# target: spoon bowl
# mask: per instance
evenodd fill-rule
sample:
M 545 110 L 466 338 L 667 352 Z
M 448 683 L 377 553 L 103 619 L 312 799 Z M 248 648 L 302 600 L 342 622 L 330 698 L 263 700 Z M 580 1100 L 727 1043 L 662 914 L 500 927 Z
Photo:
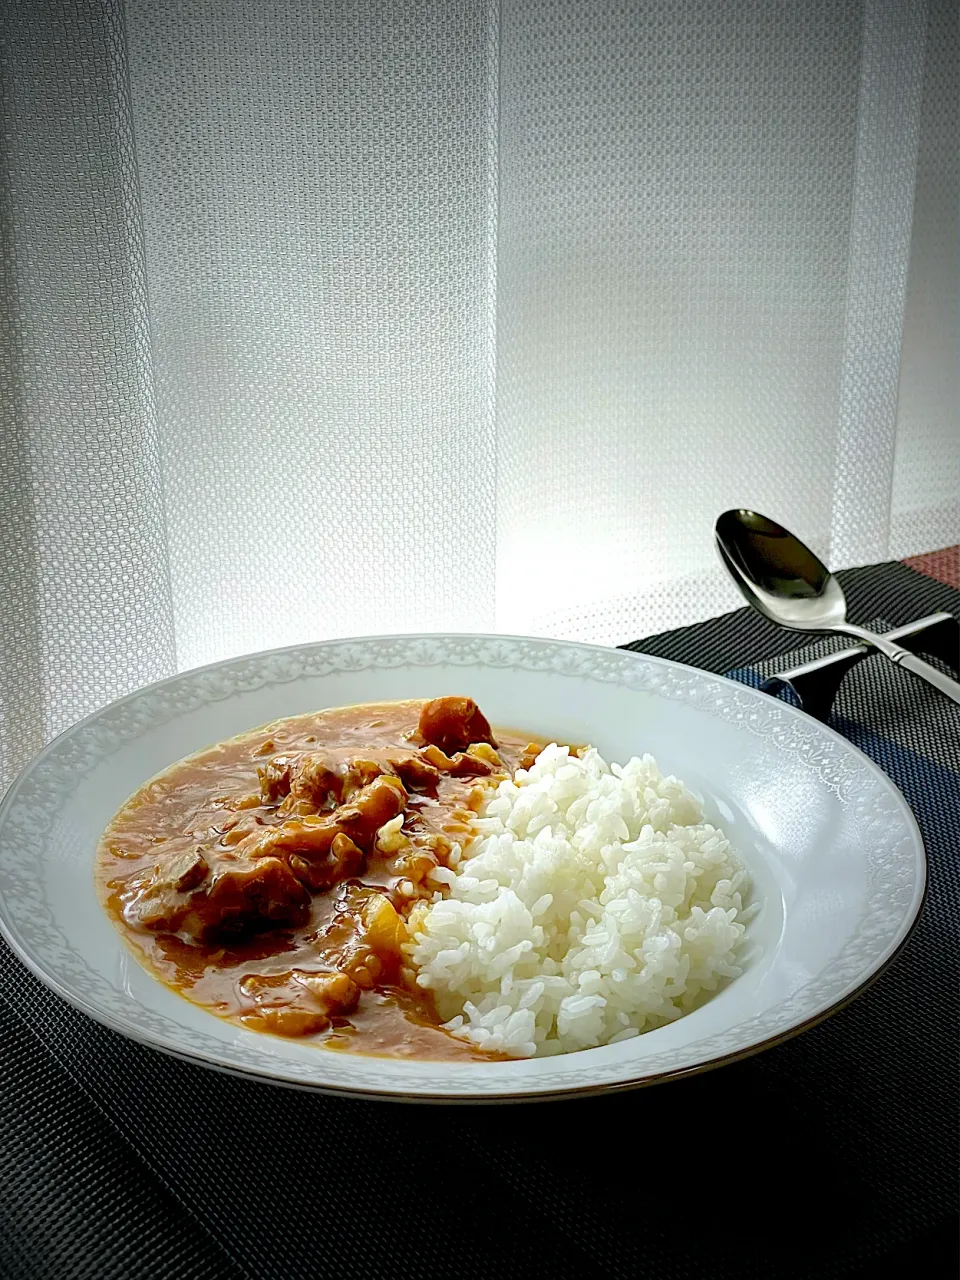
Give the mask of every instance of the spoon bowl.
M 779 524 L 755 512 L 741 509 L 724 512 L 716 521 L 715 536 L 721 558 L 747 600 L 772 622 L 795 630 L 819 632 L 846 623 L 846 599 L 837 579 L 808 547 Z
M 746 509 L 730 509 L 716 520 L 715 537 L 720 558 L 748 603 L 776 625 L 800 632 L 843 634 L 869 644 L 896 663 L 914 673 L 960 704 L 960 684 L 891 640 L 848 622 L 846 597 L 838 580 L 815 554 L 793 534 L 769 518 Z

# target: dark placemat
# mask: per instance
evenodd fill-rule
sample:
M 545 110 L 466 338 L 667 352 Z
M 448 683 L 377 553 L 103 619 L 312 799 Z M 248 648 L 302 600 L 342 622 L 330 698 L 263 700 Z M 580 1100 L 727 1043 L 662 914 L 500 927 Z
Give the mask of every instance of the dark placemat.
M 958 1000 L 957 940 L 960 923 L 960 718 L 957 708 L 888 664 L 869 658 L 855 670 L 838 703 L 834 723 L 886 768 L 914 807 L 928 846 L 931 889 L 924 917 L 898 963 L 851 1007 L 790 1043 L 705 1076 L 621 1095 L 547 1104 L 436 1108 L 332 1099 L 231 1079 L 139 1047 L 59 1003 L 0 945 L 0 1273 L 10 1280 L 234 1280 L 295 1280 L 299 1277 L 608 1277 L 692 1278 L 867 1277 L 899 1264 L 933 1280 L 956 1276 Z M 746 610 L 628 646 L 757 682 L 759 670 L 798 644 Z M 943 608 L 960 614 L 960 594 L 896 564 L 843 573 L 855 621 L 885 620 L 891 627 Z

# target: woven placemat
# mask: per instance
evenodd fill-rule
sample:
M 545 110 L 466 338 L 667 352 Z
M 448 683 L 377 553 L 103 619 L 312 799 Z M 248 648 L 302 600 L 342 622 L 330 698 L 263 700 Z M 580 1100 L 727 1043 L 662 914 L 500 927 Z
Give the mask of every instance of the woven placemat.
M 233 1079 L 154 1053 L 109 1032 L 56 1000 L 0 945 L 0 1274 L 7 1280 L 233 1280 L 295 1280 L 299 1277 L 591 1277 L 697 1278 L 864 1277 L 901 1265 L 932 1280 L 956 1275 L 958 1012 L 957 936 L 960 931 L 960 718 L 957 708 L 890 665 L 868 658 L 853 672 L 838 701 L 834 723 L 890 773 L 915 809 L 930 858 L 930 891 L 925 915 L 898 963 L 851 1007 L 790 1043 L 703 1077 L 605 1098 L 545 1104 L 435 1108 L 325 1098 Z M 770 663 L 798 647 L 796 639 L 743 611 L 628 646 L 757 682 Z M 892 627 L 944 608 L 960 615 L 960 594 L 897 564 L 841 574 L 856 622 L 882 619 Z

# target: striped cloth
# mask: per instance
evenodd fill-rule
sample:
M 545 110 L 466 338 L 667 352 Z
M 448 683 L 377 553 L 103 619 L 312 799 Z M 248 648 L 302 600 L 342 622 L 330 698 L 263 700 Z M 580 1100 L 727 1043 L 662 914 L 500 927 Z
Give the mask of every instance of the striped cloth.
M 960 544 L 942 550 L 906 559 L 904 563 L 918 572 L 960 590 Z
M 960 714 L 957 707 L 882 660 L 868 658 L 855 669 L 842 691 L 832 723 L 888 770 L 915 809 L 930 858 L 930 891 L 924 917 L 896 965 L 853 1005 L 787 1044 L 702 1077 L 610 1097 L 540 1105 L 433 1109 L 346 1101 L 272 1088 L 202 1070 L 128 1042 L 59 1003 L 0 945 L 0 1275 L 11 1280 L 291 1280 L 305 1277 L 493 1280 L 524 1277 L 672 1280 L 844 1280 L 907 1269 L 929 1280 L 956 1276 L 958 937 L 960 930 Z M 627 646 L 757 682 L 778 663 L 795 664 L 809 649 L 744 609 L 725 617 Z M 900 563 L 842 573 L 855 621 L 899 625 L 940 609 L 960 614 L 960 591 Z

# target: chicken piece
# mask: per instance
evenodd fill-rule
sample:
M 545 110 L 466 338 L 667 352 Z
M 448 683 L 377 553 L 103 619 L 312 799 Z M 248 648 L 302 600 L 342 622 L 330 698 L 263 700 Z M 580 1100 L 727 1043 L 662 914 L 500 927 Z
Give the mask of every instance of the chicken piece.
M 334 836 L 328 855 L 320 860 L 308 861 L 296 854 L 290 854 L 287 860 L 291 870 L 304 885 L 313 892 L 324 892 L 335 884 L 358 875 L 362 869 L 365 856 L 364 852 L 342 831 Z
M 310 895 L 282 860 L 275 858 L 266 858 L 252 864 L 239 861 L 226 862 L 214 874 L 208 888 L 192 898 L 189 911 L 180 925 L 180 931 L 201 938 L 250 933 L 278 927 L 295 928 L 307 922 L 310 910 Z
M 377 762 L 361 757 L 342 759 L 318 751 L 300 755 L 278 756 L 258 771 L 263 798 L 268 803 L 274 804 L 284 800 L 284 808 L 296 810 L 330 811 L 385 771 Z
M 317 811 L 332 810 L 341 802 L 343 791 L 343 764 L 321 754 L 308 754 L 300 757 L 291 768 L 291 779 L 288 798 L 291 804 L 301 801 L 305 802 Z
M 291 768 L 297 757 L 279 755 L 270 760 L 265 766 L 258 768 L 261 792 L 264 802 L 268 804 L 277 804 L 289 794 L 291 782 Z
M 134 880 L 122 896 L 123 905 L 121 914 L 125 922 L 133 929 L 145 932 L 176 932 L 189 909 L 189 899 L 169 886 L 151 883 L 150 875 Z
M 197 847 L 160 859 L 150 871 L 133 879 L 124 900 L 123 914 L 128 923 L 135 928 L 152 931 L 175 931 L 189 908 L 191 891 L 197 888 L 209 875 L 209 867 L 201 850 Z
M 401 780 L 393 775 L 383 774 L 356 793 L 333 815 L 340 829 L 366 851 L 372 848 L 378 831 L 384 824 L 404 811 L 408 796 Z
M 309 914 L 310 895 L 281 860 L 271 857 L 254 864 L 225 859 L 212 871 L 198 849 L 193 856 L 184 854 L 158 864 L 148 876 L 134 881 L 123 907 L 123 917 L 132 927 L 152 932 L 178 933 L 197 942 L 220 935 L 256 932 L 275 927 L 295 927 L 306 922 Z
M 331 1018 L 349 1013 L 357 1006 L 361 990 L 350 977 L 340 972 L 314 973 L 297 968 L 277 975 L 248 975 L 240 984 L 241 993 L 253 1000 L 257 1008 L 249 1020 L 261 1023 L 265 1029 L 282 1035 L 297 1036 L 317 1033 L 329 1027 Z
M 421 712 L 418 725 L 419 733 L 425 743 L 435 745 L 448 755 L 465 750 L 472 743 L 486 742 L 495 747 L 495 742 L 488 722 L 472 699 L 463 697 L 441 697 L 426 703 Z
M 389 767 L 396 773 L 407 788 L 413 790 L 435 790 L 439 777 L 439 770 L 418 754 L 412 754 L 388 758 Z
M 304 864 L 316 864 L 322 868 L 331 867 L 333 878 L 323 870 L 324 887 L 329 887 L 336 879 L 355 874 L 360 866 L 351 864 L 349 848 L 341 842 L 338 854 L 332 849 L 337 836 L 343 834 L 363 855 L 370 851 L 380 827 L 403 811 L 408 795 L 399 778 L 385 773 L 354 794 L 348 803 L 328 814 L 291 820 L 251 835 L 237 846 L 238 855 L 250 860 L 278 857 L 288 861 L 293 854 Z M 353 868 L 337 875 L 334 870 L 337 859 Z
M 320 754 L 312 754 L 301 757 L 291 772 L 290 799 L 310 802 L 320 811 L 332 809 L 348 800 L 356 792 L 361 790 L 384 772 L 383 768 L 375 761 L 359 757 L 343 760 L 335 760 Z
M 210 869 L 201 847 L 197 846 L 192 849 L 176 855 L 163 866 L 163 875 L 176 891 L 185 892 L 195 889 L 207 878 Z

